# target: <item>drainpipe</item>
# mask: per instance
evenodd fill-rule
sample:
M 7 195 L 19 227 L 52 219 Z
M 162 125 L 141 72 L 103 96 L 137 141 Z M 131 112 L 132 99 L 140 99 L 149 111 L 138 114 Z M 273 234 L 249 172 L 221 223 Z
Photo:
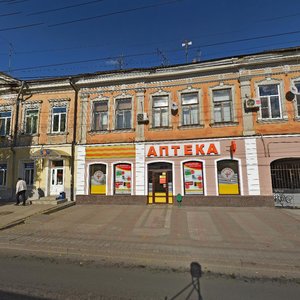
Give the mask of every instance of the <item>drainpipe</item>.
M 78 89 L 74 83 L 72 78 L 69 78 L 69 81 L 70 85 L 74 91 L 75 93 L 74 112 L 73 130 L 73 134 L 71 148 L 71 164 L 70 168 L 71 178 L 71 186 L 70 195 L 71 201 L 74 201 L 74 190 L 75 166 L 75 148 L 77 141 L 76 143 L 77 123 L 77 116 L 78 96 Z
M 12 168 L 11 167 L 12 173 L 11 195 L 12 199 L 14 197 L 15 183 L 14 185 L 15 169 L 15 165 L 16 157 L 15 148 L 17 143 L 17 139 L 19 126 L 19 118 L 20 104 L 21 100 L 20 97 L 22 93 L 25 86 L 25 81 L 22 81 L 22 83 L 19 91 L 17 96 L 16 103 L 15 122 L 15 124 L 13 134 L 13 139 L 11 144 L 12 160 L 11 162 Z

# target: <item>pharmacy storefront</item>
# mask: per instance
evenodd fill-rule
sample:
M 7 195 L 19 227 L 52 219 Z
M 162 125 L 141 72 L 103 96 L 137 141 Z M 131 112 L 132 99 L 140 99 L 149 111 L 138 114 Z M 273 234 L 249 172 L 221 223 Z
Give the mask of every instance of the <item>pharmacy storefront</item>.
M 208 195 L 241 195 L 240 180 L 240 171 L 239 160 L 234 159 L 230 146 L 226 156 L 222 156 L 222 149 L 220 141 L 199 143 L 196 142 L 148 145 L 145 147 L 147 183 L 146 183 L 148 203 L 173 203 L 174 197 L 179 194 L 187 196 Z M 223 146 L 226 150 L 227 141 Z

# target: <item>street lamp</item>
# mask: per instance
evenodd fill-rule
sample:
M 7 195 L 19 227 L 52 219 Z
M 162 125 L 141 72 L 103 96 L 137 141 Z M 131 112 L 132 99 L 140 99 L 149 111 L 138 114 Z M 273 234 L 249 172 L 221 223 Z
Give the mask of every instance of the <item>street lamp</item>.
M 186 62 L 187 64 L 188 62 L 188 47 L 192 45 L 192 41 L 185 40 L 182 44 L 182 48 L 183 47 L 185 48 Z

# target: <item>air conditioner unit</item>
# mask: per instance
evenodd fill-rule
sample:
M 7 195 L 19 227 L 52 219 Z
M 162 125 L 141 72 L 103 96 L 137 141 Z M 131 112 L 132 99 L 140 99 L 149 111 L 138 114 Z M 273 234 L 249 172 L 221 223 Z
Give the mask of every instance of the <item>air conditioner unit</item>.
M 261 104 L 260 100 L 254 99 L 249 99 L 251 98 L 245 100 L 245 104 L 246 108 L 250 109 L 253 108 L 259 108 L 260 104 Z
M 140 123 L 144 123 L 149 121 L 147 113 L 138 113 L 137 116 L 137 122 Z

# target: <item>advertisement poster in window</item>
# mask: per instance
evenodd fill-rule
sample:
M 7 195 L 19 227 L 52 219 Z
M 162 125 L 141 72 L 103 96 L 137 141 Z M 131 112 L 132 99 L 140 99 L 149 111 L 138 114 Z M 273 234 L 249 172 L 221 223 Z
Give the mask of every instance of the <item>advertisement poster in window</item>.
M 129 164 L 120 164 L 115 166 L 115 194 L 131 194 L 131 165 Z
M 219 194 L 235 195 L 239 194 L 239 188 L 238 175 L 236 171 L 231 167 L 228 166 L 223 168 L 219 171 L 218 177 L 219 185 Z
M 203 184 L 203 170 L 202 163 L 200 162 L 188 162 L 184 164 L 184 182 L 185 194 L 188 195 L 198 194 L 202 194 L 204 193 Z
M 91 194 L 105 194 L 106 192 L 106 176 L 103 172 L 102 170 L 97 170 L 92 174 L 91 179 Z

